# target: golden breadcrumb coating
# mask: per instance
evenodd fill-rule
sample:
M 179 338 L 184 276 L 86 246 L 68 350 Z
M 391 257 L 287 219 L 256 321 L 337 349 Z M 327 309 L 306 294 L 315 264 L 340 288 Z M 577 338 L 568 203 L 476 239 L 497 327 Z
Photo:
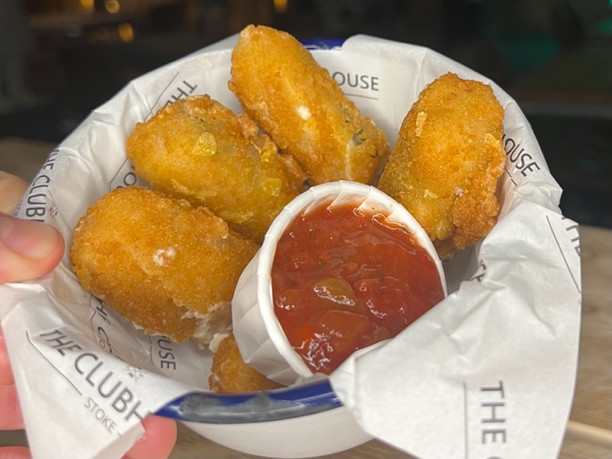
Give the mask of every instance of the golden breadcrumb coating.
M 284 386 L 269 379 L 246 364 L 243 360 L 233 334 L 228 334 L 219 344 L 213 355 L 213 360 L 211 368 L 211 373 L 209 377 L 209 388 L 215 392 L 226 393 L 232 393 L 249 392 L 276 389 Z
M 209 341 L 214 333 L 226 331 L 231 321 L 230 303 L 238 277 L 258 248 L 254 242 L 244 239 L 230 230 L 225 222 L 203 207 L 191 207 L 187 201 L 170 198 L 146 188 L 133 186 L 110 191 L 88 209 L 75 228 L 70 253 L 74 271 L 83 287 L 147 333 L 167 335 L 179 343 L 193 337 L 205 343 Z
M 235 230 L 244 236 L 260 242 L 273 219 L 288 202 L 303 191 L 304 173 L 290 156 L 279 154 L 276 145 L 267 135 L 260 133 L 257 125 L 246 115 L 239 116 L 206 94 L 179 100 L 159 110 L 151 119 L 137 125 L 127 140 L 127 155 L 135 166 L 135 172 L 155 189 L 171 195 L 189 200 L 192 204 L 205 206 L 228 223 Z
M 344 179 L 373 184 L 390 151 L 384 134 L 371 119 L 362 116 L 355 105 L 344 94 L 329 72 L 318 64 L 310 53 L 290 34 L 263 26 L 248 26 L 242 30 L 239 40 L 232 53 L 231 81 L 228 86 L 237 96 L 246 112 L 271 136 L 281 150 L 294 156 L 314 184 Z
M 490 86 L 477 81 L 460 79 L 456 74 L 448 73 L 435 80 L 424 89 L 402 123 L 398 140 L 381 176 L 378 187 L 404 205 L 415 217 L 424 228 L 434 243 L 441 258 L 448 258 L 454 251 L 463 249 L 486 235 L 495 224 L 499 207 L 496 195 L 497 182 L 502 173 L 506 157 L 502 145 L 504 111 L 495 96 Z

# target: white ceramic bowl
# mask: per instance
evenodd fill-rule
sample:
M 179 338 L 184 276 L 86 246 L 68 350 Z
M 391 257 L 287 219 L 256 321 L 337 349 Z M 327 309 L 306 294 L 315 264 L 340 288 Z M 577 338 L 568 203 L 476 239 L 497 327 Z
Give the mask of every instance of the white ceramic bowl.
M 159 69 L 134 81 L 109 102 L 93 112 L 59 147 L 44 166 L 42 176 L 49 185 L 48 219 L 59 227 L 68 241 L 76 223 L 87 207 L 108 190 L 135 183 L 136 178 L 124 153 L 125 137 L 135 125 L 163 105 L 187 94 L 207 92 L 230 108 L 239 111 L 240 105 L 227 87 L 230 64 L 229 55 L 236 36 L 215 46 Z M 332 454 L 358 445 L 371 439 L 342 404 L 326 378 L 273 391 L 247 394 L 225 395 L 203 390 L 167 403 L 158 413 L 181 421 L 203 436 L 230 448 L 247 453 L 274 457 L 297 458 Z M 362 75 L 377 83 L 366 88 L 344 86 L 363 113 L 373 117 L 386 134 L 390 143 L 394 143 L 403 116 L 417 97 L 419 88 L 443 72 L 455 71 L 466 77 L 479 76 L 433 51 L 405 44 L 385 42 L 386 53 L 381 57 L 376 38 L 346 49 L 338 50 L 339 42 L 310 44 L 309 48 L 323 48 L 315 54 L 318 61 L 340 75 Z M 303 364 L 285 344 L 277 348 L 278 339 L 271 339 L 269 333 L 279 324 L 262 316 L 258 298 L 254 294 L 260 285 L 268 285 L 266 279 L 258 277 L 257 265 L 271 262 L 271 253 L 262 258 L 260 253 L 241 281 L 236 303 L 244 302 L 238 327 L 258 324 L 258 332 L 251 336 L 238 332 L 243 350 L 249 348 L 275 357 L 274 365 L 284 365 L 287 381 L 304 375 Z M 526 149 L 538 147 L 524 118 L 513 113 L 517 120 L 507 127 L 510 133 L 525 130 Z M 137 357 L 145 360 L 149 357 L 136 346 L 133 365 L 140 365 Z M 282 223 L 272 229 L 266 244 L 272 245 L 273 231 L 279 232 Z M 90 305 L 83 300 L 82 309 L 89 318 Z M 507 111 L 517 112 L 514 104 L 507 104 Z M 64 292 L 73 284 L 58 284 Z M 75 309 L 66 305 L 67 318 Z M 43 209 L 24 207 L 21 212 Z M 88 321 L 83 327 L 84 333 L 89 331 Z M 70 184 L 69 193 L 64 190 L 65 184 Z M 308 193 L 320 192 L 318 187 Z M 306 193 L 301 199 L 311 199 Z M 169 377 L 168 386 L 174 386 Z M 66 255 L 65 264 L 70 265 Z
M 323 203 L 329 202 L 327 207 L 332 209 L 348 204 L 369 213 L 382 213 L 389 222 L 401 224 L 415 235 L 419 243 L 427 252 L 435 264 L 446 296 L 446 282 L 442 264 L 431 241 L 424 230 L 411 214 L 400 204 L 377 188 L 359 183 L 346 181 L 338 181 L 312 187 L 289 203 L 275 219 L 267 232 L 262 246 L 245 269 L 238 282 L 232 303 L 232 318 L 234 334 L 242 355 L 246 362 L 269 378 L 286 385 L 290 385 L 311 380 L 316 377 L 300 356 L 290 344 L 274 312 L 271 272 L 278 242 L 287 228 L 299 214 L 318 207 Z M 382 343 L 378 343 L 369 347 L 376 347 Z

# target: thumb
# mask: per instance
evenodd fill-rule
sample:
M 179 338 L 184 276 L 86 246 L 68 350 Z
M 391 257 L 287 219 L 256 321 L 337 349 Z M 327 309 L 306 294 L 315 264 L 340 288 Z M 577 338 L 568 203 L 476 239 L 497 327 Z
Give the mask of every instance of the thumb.
M 8 213 L 12 212 L 22 196 L 28 188 L 28 183 L 21 178 L 0 170 L 0 211 Z
M 18 219 L 7 214 L 0 212 L 0 283 L 15 282 L 37 278 L 50 272 L 60 262 L 64 249 L 64 240 L 58 230 L 48 224 Z

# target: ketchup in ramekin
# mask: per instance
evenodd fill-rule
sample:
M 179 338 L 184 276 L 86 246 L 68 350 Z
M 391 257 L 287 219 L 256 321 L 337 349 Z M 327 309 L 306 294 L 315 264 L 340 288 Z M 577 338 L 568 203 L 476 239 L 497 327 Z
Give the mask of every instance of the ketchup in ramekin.
M 232 321 L 235 338 L 244 361 L 267 377 L 284 385 L 289 385 L 315 379 L 330 373 L 356 350 L 384 353 L 384 343 L 395 336 L 435 304 L 444 299 L 447 293 L 444 269 L 433 244 L 422 227 L 406 208 L 374 186 L 349 181 L 337 181 L 311 187 L 286 205 L 270 226 L 260 249 L 244 270 L 237 284 L 232 302 Z
M 436 263 L 414 234 L 403 224 L 391 221 L 377 209 L 363 208 L 349 202 L 331 206 L 332 199 L 300 213 L 289 225 L 278 241 L 271 272 L 274 312 L 290 344 L 313 372 L 329 374 L 355 351 L 395 336 L 445 297 L 445 292 Z

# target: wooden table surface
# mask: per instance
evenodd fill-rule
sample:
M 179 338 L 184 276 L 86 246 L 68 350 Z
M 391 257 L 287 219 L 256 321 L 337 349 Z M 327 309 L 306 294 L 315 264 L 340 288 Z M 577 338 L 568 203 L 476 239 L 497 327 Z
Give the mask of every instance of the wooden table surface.
M 612 230 L 586 226 L 581 226 L 580 231 L 581 240 L 582 284 L 583 299 L 578 373 L 575 396 L 565 437 L 559 457 L 563 459 L 612 459 Z M 30 180 L 53 146 L 47 144 L 17 139 L 0 139 L 0 170 L 16 173 Z M 186 427 L 179 426 L 179 437 L 171 459 L 187 459 L 205 457 L 220 459 L 241 459 L 258 457 L 240 453 L 218 445 L 194 433 Z M 375 440 L 353 449 L 326 457 L 339 459 L 394 458 L 410 457 Z M 0 446 L 24 442 L 22 432 L 0 432 Z

